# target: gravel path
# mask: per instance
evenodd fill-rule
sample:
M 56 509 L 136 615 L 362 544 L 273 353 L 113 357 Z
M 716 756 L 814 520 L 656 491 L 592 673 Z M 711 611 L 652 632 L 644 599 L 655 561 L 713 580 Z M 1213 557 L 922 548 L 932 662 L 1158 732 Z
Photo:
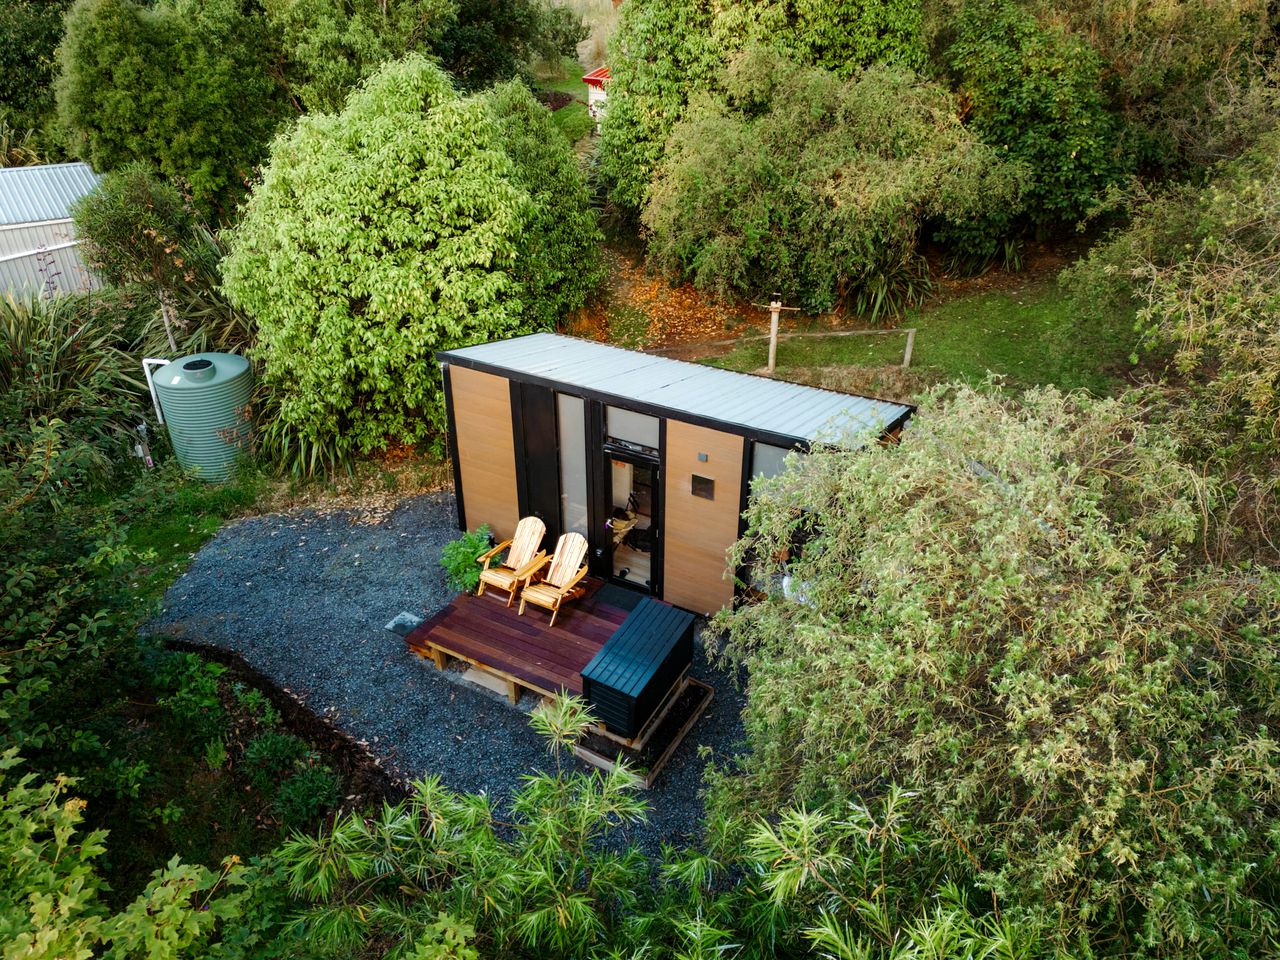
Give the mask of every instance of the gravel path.
M 432 664 L 408 653 L 402 640 L 383 627 L 402 610 L 426 617 L 443 607 L 452 596 L 436 560 L 443 545 L 457 535 L 454 497 L 446 492 L 408 499 L 378 525 L 355 524 L 346 512 L 313 512 L 264 516 L 227 524 L 196 556 L 189 569 L 169 590 L 153 630 L 186 642 L 230 650 L 360 741 L 398 777 L 409 780 L 432 772 L 454 791 L 484 792 L 505 801 L 534 768 L 553 769 L 553 763 L 523 713 L 496 695 L 437 672 Z M 740 696 L 730 677 L 711 668 L 699 643 L 692 673 L 716 687 L 714 700 L 646 796 L 650 803 L 650 822 L 631 837 L 652 855 L 661 843 L 692 839 L 703 809 L 699 793 L 706 760 L 699 756 L 700 745 L 722 760 L 736 750 L 742 737 Z

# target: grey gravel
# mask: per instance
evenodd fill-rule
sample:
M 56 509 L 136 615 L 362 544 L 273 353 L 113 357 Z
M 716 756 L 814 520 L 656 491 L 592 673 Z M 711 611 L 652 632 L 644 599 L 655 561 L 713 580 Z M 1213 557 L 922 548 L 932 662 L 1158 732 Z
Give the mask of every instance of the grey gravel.
M 462 681 L 458 671 L 438 672 L 432 663 L 409 654 L 402 639 L 383 627 L 402 612 L 428 618 L 453 597 L 436 560 L 443 545 L 457 536 L 455 506 L 451 492 L 408 498 L 379 525 L 353 523 L 354 514 L 325 511 L 260 516 L 228 524 L 197 554 L 187 572 L 170 588 L 152 630 L 185 642 L 230 650 L 361 743 L 395 776 L 406 781 L 433 773 L 455 791 L 483 792 L 504 803 L 520 785 L 521 775 L 555 766 L 524 713 L 495 694 Z M 646 796 L 650 805 L 648 825 L 634 828 L 630 838 L 652 855 L 661 842 L 679 843 L 696 839 L 702 810 L 703 770 L 711 759 L 724 763 L 740 748 L 742 698 L 730 676 L 711 667 L 699 642 L 692 674 L 715 687 L 714 699 Z

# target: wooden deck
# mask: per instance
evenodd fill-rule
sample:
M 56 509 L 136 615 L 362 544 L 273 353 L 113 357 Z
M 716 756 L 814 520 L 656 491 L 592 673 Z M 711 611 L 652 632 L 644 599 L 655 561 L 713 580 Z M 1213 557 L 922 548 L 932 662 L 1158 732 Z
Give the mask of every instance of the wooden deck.
M 554 627 L 548 626 L 549 614 L 540 608 L 527 606 L 524 616 L 517 616 L 518 600 L 508 609 L 503 594 L 491 591 L 480 597 L 469 594 L 459 595 L 438 613 L 409 633 L 405 640 L 410 650 L 421 657 L 430 658 L 443 670 L 449 657 L 464 660 L 506 681 L 508 697 L 515 703 L 523 687 L 549 697 L 563 690 L 579 696 L 582 692 L 581 672 L 627 616 L 627 611 L 596 601 L 595 595 L 602 582 L 593 578 L 584 581 L 587 591 L 583 597 L 563 608 Z

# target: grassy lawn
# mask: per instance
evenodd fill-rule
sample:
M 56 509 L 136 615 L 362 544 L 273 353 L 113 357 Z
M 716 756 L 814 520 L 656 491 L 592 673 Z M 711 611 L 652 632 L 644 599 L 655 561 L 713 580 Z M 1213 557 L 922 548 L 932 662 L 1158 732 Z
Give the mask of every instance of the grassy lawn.
M 543 67 L 535 71 L 536 79 L 535 88 L 540 91 L 565 93 L 574 98 L 573 102 L 551 113 L 553 122 L 565 135 L 571 144 L 576 143 L 589 133 L 594 127 L 586 106 L 587 89 L 581 78 L 586 70 L 575 58 L 565 57 L 561 63 L 559 72 Z
M 1006 376 L 1013 383 L 1023 386 L 1053 383 L 1065 389 L 1085 389 L 1102 395 L 1115 388 L 1128 366 L 1135 339 L 1129 322 L 1122 317 L 1108 323 L 1077 320 L 1061 288 L 1051 281 L 1013 289 L 978 293 L 951 299 L 934 306 L 909 311 L 899 327 L 917 329 L 910 368 L 926 380 L 981 380 L 990 372 Z M 900 329 L 877 336 L 795 338 L 778 343 L 778 369 L 785 379 L 789 370 L 844 367 L 880 367 L 901 364 L 906 336 Z M 767 341 L 749 341 L 727 355 L 705 361 L 731 369 L 750 371 L 766 366 Z

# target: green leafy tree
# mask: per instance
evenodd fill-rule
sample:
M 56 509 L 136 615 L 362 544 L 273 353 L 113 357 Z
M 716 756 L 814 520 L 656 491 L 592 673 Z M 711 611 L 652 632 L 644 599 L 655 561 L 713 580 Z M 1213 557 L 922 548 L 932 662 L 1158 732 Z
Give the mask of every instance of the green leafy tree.
M 716 792 L 721 808 L 772 812 L 797 803 L 826 807 L 850 796 L 862 802 L 894 782 L 915 793 L 921 842 L 939 869 L 971 877 L 1006 917 L 1039 917 L 1070 954 L 1213 958 L 1266 952 L 1278 919 L 1271 898 L 1280 826 L 1280 766 L 1272 731 L 1280 701 L 1280 580 L 1273 570 L 1201 568 L 1197 543 L 1216 492 L 1180 460 L 1168 432 L 1147 424 L 1136 397 L 1096 400 L 1040 389 L 1022 398 L 965 389 L 928 395 L 900 444 L 814 451 L 754 490 L 747 533 L 728 565 L 752 558 L 752 578 L 766 596 L 721 617 L 728 655 L 749 669 L 745 770 L 722 780 Z
M 724 100 L 700 94 L 672 132 L 644 214 L 653 259 L 669 272 L 689 276 L 698 286 L 725 296 L 775 290 L 817 312 L 844 301 L 876 319 L 918 299 L 926 288 L 924 264 L 916 251 L 921 222 L 929 216 L 962 222 L 1017 205 L 1020 171 L 966 131 L 955 117 L 953 97 L 942 88 L 900 68 L 876 66 L 843 80 L 819 68 L 800 67 L 763 48 L 752 48 L 735 59 L 723 77 Z
M 129 0 L 77 0 L 66 16 L 66 34 L 58 52 L 57 107 L 60 128 L 68 150 L 104 172 L 141 160 L 168 177 L 184 179 L 200 207 L 229 210 L 263 155 L 284 106 L 278 84 L 268 75 L 263 23 L 234 0 L 164 0 L 152 7 Z
M 586 285 L 568 275 L 581 265 L 568 259 L 589 251 L 593 233 L 576 244 L 552 230 L 541 236 L 529 224 L 579 222 L 582 177 L 571 161 L 559 162 L 547 151 L 570 148 L 508 89 L 487 97 L 460 98 L 443 72 L 418 54 L 385 66 L 351 97 L 341 114 L 308 116 L 275 143 L 261 183 L 247 201 L 242 222 L 233 230 L 223 275 L 230 300 L 257 320 L 264 377 L 279 405 L 265 438 L 284 458 L 308 469 L 382 447 L 391 438 L 414 443 L 444 429 L 441 383 L 433 357 L 436 350 L 514 334 L 551 321 L 556 311 L 580 304 Z M 526 189 L 526 178 L 553 174 L 561 179 Z M 541 130 L 546 150 L 535 150 L 528 144 Z
M 55 49 L 62 34 L 62 17 L 71 0 L 3 0 L 0 4 L 0 117 L 21 134 L 32 130 L 43 136 L 54 107 L 52 88 Z
M 576 44 L 587 36 L 582 20 L 567 7 L 541 0 L 458 0 L 458 14 L 433 50 L 461 88 L 471 91 L 481 90 L 495 83 L 524 76 L 531 60 L 574 56 Z
M 1026 165 L 1032 176 L 1024 197 L 1026 214 L 1040 227 L 1073 222 L 1082 216 L 1101 191 L 1119 175 L 1122 165 L 1116 153 L 1117 128 L 1108 112 L 1102 88 L 1102 61 L 1088 42 L 1057 25 L 1044 25 L 1013 0 L 969 0 L 962 9 L 956 41 L 946 54 L 960 81 L 962 93 L 968 98 L 970 124 L 1002 155 Z
M 339 110 L 353 87 L 387 61 L 397 59 L 411 52 L 430 52 L 457 17 L 456 0 L 269 0 L 264 3 L 266 18 L 285 54 L 283 70 L 291 95 L 309 112 L 331 112 Z
M 631 0 L 622 7 L 620 22 L 609 48 L 610 71 L 609 106 L 600 143 L 600 168 L 613 202 L 625 210 L 639 212 L 648 198 L 651 179 L 662 158 L 665 142 L 696 92 L 718 92 L 717 76 L 733 56 L 749 46 L 765 46 L 803 65 L 821 66 L 845 78 L 868 64 L 885 63 L 917 69 L 925 65 L 921 7 L 912 0 L 880 0 L 856 3 L 808 0 L 799 3 L 765 0 L 719 4 L 698 0 Z
M 243 349 L 252 338 L 247 319 L 221 297 L 218 263 L 223 252 L 217 239 L 193 205 L 172 185 L 161 180 L 149 166 L 135 162 L 104 176 L 95 190 L 78 201 L 72 210 L 85 259 L 106 281 L 119 286 L 136 285 L 146 290 L 158 302 L 164 333 L 164 347 L 177 354 L 181 337 L 183 349 Z
M 1175 185 L 1153 195 L 1142 192 L 1132 199 L 1133 218 L 1064 274 L 1081 311 L 1120 305 L 1135 309 L 1146 348 L 1157 356 L 1171 356 L 1176 370 L 1195 387 L 1197 417 L 1207 415 L 1221 447 L 1229 434 L 1240 433 L 1270 457 L 1280 454 L 1280 340 L 1276 333 L 1280 309 L 1280 131 L 1272 130 L 1242 156 L 1218 168 L 1208 186 Z

